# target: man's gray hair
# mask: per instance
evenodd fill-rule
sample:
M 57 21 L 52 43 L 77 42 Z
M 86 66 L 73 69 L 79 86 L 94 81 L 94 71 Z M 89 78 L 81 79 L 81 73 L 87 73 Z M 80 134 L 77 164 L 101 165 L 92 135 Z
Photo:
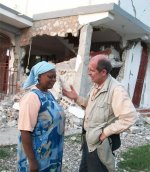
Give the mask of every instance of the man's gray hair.
M 97 69 L 100 73 L 104 68 L 107 72 L 108 73 L 110 73 L 112 69 L 112 67 L 111 63 L 109 59 L 100 59 L 97 63 Z

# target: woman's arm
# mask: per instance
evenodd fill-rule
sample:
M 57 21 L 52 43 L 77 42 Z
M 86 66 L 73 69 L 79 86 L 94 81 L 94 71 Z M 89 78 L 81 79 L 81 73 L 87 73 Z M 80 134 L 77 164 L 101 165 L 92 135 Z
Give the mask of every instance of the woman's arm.
M 40 107 L 40 101 L 38 97 L 35 93 L 31 92 L 30 92 L 23 96 L 23 97 L 20 102 L 19 116 L 18 123 L 18 128 L 21 132 L 22 143 L 23 145 L 24 151 L 26 155 L 29 162 L 29 164 L 30 172 L 38 172 L 38 164 L 36 158 L 34 154 L 33 147 L 32 133 L 37 122 L 37 118 Z
M 29 166 L 30 172 L 39 172 L 39 170 L 38 163 L 34 154 L 32 140 L 31 132 L 30 131 L 26 131 L 22 130 L 21 131 L 22 142 L 24 150 L 29 162 Z

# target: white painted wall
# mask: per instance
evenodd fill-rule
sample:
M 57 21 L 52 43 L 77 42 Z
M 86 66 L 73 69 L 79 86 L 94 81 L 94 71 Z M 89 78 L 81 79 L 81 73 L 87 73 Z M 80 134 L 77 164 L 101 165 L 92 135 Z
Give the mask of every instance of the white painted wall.
M 65 9 L 74 8 L 82 6 L 92 5 L 99 4 L 115 3 L 117 4 L 126 11 L 135 17 L 136 17 L 144 23 L 149 26 L 150 26 L 150 19 L 149 21 L 150 15 L 150 0 L 42 0 L 44 1 L 38 0 L 0 0 L 0 4 L 1 3 L 24 14 L 30 16 L 31 18 L 33 14 L 47 12 L 52 11 Z
M 8 7 L 13 9 L 21 13 L 26 14 L 27 14 L 28 6 L 28 0 L 0 0 L 0 3 L 6 6 L 8 6 Z
M 139 69 L 141 57 L 142 49 L 141 43 L 140 42 L 137 44 L 132 46 L 131 49 L 125 51 L 123 55 L 124 60 L 125 58 L 124 74 L 123 78 L 121 82 L 125 87 L 127 89 L 131 99 L 132 99 L 135 87 L 136 82 Z
M 114 3 L 118 4 L 118 0 L 42 0 L 44 1 L 38 0 L 0 0 L 0 4 L 1 3 L 5 5 L 22 13 L 32 17 L 33 14 L 39 13 L 52 11 L 65 9 L 74 8 L 82 6 L 84 6 L 98 4 Z
M 129 13 L 141 21 L 145 24 L 149 26 L 150 26 L 150 0 L 120 0 L 119 3 L 121 8 L 122 8 Z

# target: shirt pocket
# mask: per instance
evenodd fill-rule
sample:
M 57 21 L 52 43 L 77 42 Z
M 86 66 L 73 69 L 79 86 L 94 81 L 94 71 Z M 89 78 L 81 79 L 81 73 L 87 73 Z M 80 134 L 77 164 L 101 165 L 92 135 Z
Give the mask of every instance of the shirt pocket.
M 98 104 L 95 108 L 93 116 L 93 122 L 96 123 L 103 123 L 108 121 L 108 117 L 111 112 L 111 107 L 109 103 L 105 102 L 101 104 Z
M 101 135 L 102 131 L 101 127 L 97 126 L 93 127 L 91 127 L 87 130 L 86 135 L 86 139 L 88 143 L 88 144 L 93 145 L 97 144 L 99 141 L 100 133 Z

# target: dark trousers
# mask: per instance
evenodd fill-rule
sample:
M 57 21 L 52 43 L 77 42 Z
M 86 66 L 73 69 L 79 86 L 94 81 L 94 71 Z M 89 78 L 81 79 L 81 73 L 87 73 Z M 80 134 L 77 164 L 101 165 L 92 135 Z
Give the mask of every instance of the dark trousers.
M 85 134 L 83 134 L 82 137 L 82 155 L 81 162 L 79 170 L 79 172 L 108 172 L 108 171 L 104 165 L 102 163 L 99 158 L 97 154 L 97 150 L 93 151 L 94 152 L 89 152 L 88 149 L 86 141 Z

